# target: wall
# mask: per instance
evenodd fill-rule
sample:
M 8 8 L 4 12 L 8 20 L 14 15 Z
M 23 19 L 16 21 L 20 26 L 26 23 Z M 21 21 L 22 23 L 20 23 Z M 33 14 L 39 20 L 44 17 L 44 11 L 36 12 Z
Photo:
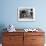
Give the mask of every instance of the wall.
M 32 28 L 36 27 L 40 27 L 38 26 L 45 28 L 46 28 L 46 20 L 45 22 L 46 18 L 46 7 L 45 3 L 46 5 L 46 0 L 0 0 L 1 8 L 0 23 L 0 25 L 4 25 L 3 26 L 5 25 L 6 26 L 10 24 L 12 24 L 17 28 L 23 28 L 21 29 L 26 28 L 28 28 L 31 27 L 29 28 L 34 27 Z M 17 17 L 17 8 L 19 7 L 34 7 L 36 10 L 36 21 L 32 22 L 18 22 Z

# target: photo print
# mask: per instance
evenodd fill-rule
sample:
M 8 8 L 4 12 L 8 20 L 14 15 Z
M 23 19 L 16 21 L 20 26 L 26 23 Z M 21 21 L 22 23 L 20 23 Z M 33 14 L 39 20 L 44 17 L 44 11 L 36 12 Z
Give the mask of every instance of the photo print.
M 18 21 L 35 21 L 35 8 L 25 7 L 22 7 L 18 8 Z

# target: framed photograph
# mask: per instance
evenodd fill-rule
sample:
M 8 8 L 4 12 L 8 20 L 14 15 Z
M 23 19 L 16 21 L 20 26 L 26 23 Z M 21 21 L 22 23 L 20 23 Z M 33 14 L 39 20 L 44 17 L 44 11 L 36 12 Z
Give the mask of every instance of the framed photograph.
M 18 10 L 18 14 L 17 12 L 18 16 L 18 21 L 35 21 L 35 8 L 27 7 L 19 7 Z

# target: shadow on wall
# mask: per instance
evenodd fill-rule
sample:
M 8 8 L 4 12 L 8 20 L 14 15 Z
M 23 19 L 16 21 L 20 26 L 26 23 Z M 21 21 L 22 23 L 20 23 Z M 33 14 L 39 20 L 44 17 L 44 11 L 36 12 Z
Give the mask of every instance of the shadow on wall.
M 4 35 L 1 33 L 7 31 L 3 29 L 6 28 L 4 24 L 0 24 L 0 43 L 2 43 L 2 36 Z

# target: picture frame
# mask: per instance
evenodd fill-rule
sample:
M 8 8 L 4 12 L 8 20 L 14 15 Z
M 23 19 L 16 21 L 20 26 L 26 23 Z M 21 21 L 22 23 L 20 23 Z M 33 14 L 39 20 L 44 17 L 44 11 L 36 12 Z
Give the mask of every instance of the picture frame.
M 18 16 L 18 21 L 35 21 L 35 8 L 29 7 L 19 7 L 18 10 L 18 14 L 17 12 Z

